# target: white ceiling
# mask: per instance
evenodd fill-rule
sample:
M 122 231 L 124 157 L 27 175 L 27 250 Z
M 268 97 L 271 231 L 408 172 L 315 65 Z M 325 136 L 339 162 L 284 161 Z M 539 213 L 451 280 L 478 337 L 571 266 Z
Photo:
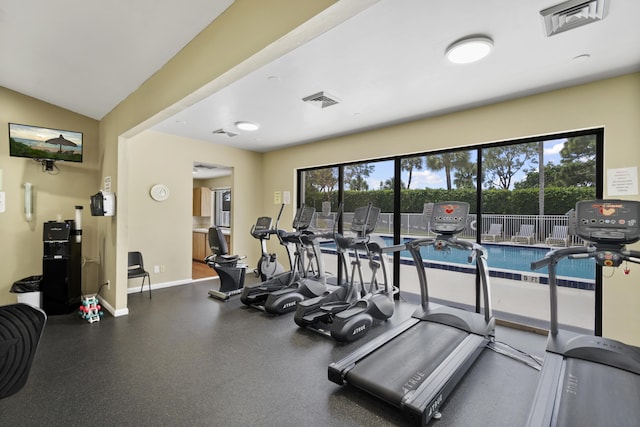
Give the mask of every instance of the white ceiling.
M 640 70 L 640 0 L 609 0 L 604 20 L 547 38 L 540 11 L 561 2 L 557 0 L 463 0 L 449 1 L 417 0 L 369 0 L 370 7 L 290 52 L 213 93 L 155 126 L 155 130 L 262 152 L 415 119 L 441 114 L 606 78 Z M 0 65 L 0 85 L 95 118 L 101 118 L 156 71 L 191 38 L 232 1 L 190 0 L 188 8 L 179 0 L 133 0 L 106 4 L 76 0 L 41 0 L 17 1 L 0 0 L 0 49 L 4 59 Z M 446 47 L 462 37 L 483 33 L 495 40 L 492 54 L 476 64 L 452 65 L 443 58 Z M 339 99 L 341 103 L 324 109 L 302 102 L 302 98 L 322 90 Z M 260 124 L 257 132 L 239 131 L 233 124 L 242 119 Z M 236 133 L 235 137 L 211 133 L 219 128 Z M 359 0 L 342 0 L 332 7 L 337 8 Z
M 0 0 L 0 85 L 95 119 L 101 119 L 164 65 L 191 40 L 231 4 L 234 0 L 126 0 L 112 1 L 78 0 Z

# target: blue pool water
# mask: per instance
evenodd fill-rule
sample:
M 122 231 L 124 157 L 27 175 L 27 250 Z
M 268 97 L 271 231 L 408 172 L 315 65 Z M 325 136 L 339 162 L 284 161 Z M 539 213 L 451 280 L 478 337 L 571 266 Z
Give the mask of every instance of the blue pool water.
M 531 262 L 541 259 L 549 250 L 544 248 L 482 244 L 487 251 L 487 261 L 490 268 L 520 271 L 525 273 L 532 272 L 530 268 Z M 595 264 L 593 258 L 589 259 L 564 259 L 559 262 L 557 268 L 557 275 L 591 280 L 595 280 Z M 448 251 L 438 251 L 430 246 L 421 248 L 422 257 L 429 260 L 461 264 L 467 264 L 468 252 L 455 249 Z M 534 272 L 542 274 L 548 274 L 547 266 Z M 411 257 L 407 251 L 400 256 Z
M 547 267 L 534 271 L 530 269 L 531 262 L 543 258 L 549 249 L 543 248 L 520 246 L 512 246 L 496 244 L 485 244 L 481 245 L 487 250 L 487 261 L 490 269 L 498 269 L 528 273 L 548 274 Z M 595 261 L 591 258 L 585 259 L 562 259 L 557 266 L 557 276 L 595 281 Z M 433 246 L 421 247 L 421 253 L 423 260 L 453 264 L 461 264 L 467 266 L 474 265 L 468 263 L 469 252 L 457 249 L 442 251 L 435 250 Z M 413 259 L 408 251 L 401 251 L 401 258 Z M 382 236 L 387 245 L 392 245 L 392 237 Z M 322 246 L 335 248 L 332 242 Z

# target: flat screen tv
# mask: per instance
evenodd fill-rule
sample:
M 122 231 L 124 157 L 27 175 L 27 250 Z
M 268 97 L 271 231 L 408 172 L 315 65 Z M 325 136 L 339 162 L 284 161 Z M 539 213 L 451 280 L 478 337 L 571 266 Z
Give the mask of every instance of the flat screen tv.
M 63 161 L 82 162 L 83 154 L 83 134 L 80 132 L 9 123 L 10 156 L 30 158 L 43 162 Z

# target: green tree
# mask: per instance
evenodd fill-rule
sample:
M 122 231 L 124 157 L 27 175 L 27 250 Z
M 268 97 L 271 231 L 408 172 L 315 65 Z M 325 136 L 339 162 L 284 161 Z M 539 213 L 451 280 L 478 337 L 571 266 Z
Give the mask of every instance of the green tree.
M 454 173 L 454 183 L 457 188 L 474 189 L 476 188 L 475 183 L 477 179 L 477 168 L 475 164 L 469 162 L 466 164 L 460 164 L 456 169 Z
M 595 173 L 596 167 L 595 163 L 596 157 L 596 139 L 595 135 L 586 135 L 578 137 L 569 138 L 564 145 L 560 152 L 562 169 L 560 176 L 565 186 L 591 187 L 595 187 Z
M 562 166 L 550 163 L 544 166 L 545 186 L 548 187 L 565 187 L 564 183 L 561 177 Z M 513 183 L 514 189 L 537 188 L 539 187 L 539 173 L 537 169 L 533 169 L 529 170 L 526 170 L 526 175 L 523 180 Z
M 434 171 L 444 170 L 446 179 L 447 191 L 452 189 L 452 171 L 459 168 L 461 169 L 466 167 L 469 163 L 470 155 L 468 151 L 461 151 L 459 152 L 454 152 L 431 155 L 426 157 L 426 163 L 428 168 Z
M 345 187 L 351 190 L 361 191 L 370 189 L 366 180 L 375 169 L 375 166 L 367 163 L 361 163 L 353 165 L 344 166 L 344 179 Z
M 380 189 L 383 190 L 393 190 L 394 188 L 395 182 L 395 178 L 393 177 L 388 179 L 383 182 L 380 182 Z M 401 181 L 400 186 L 401 189 L 406 189 L 408 188 L 403 181 Z
M 419 157 L 407 158 L 401 160 L 401 169 L 408 172 L 408 178 L 406 188 L 409 189 L 411 184 L 413 170 L 422 170 L 424 166 L 423 161 L 424 157 Z
M 338 179 L 337 168 L 326 168 L 324 169 L 320 169 L 310 170 L 305 172 L 305 193 L 306 191 L 305 199 L 310 198 L 316 193 L 321 193 L 323 194 L 322 198 L 329 201 L 331 197 L 331 193 L 335 191 L 338 183 Z
M 537 163 L 538 149 L 538 142 L 526 143 L 487 148 L 483 152 L 483 162 L 485 181 L 489 188 L 510 189 L 515 175 L 525 167 L 525 165 Z

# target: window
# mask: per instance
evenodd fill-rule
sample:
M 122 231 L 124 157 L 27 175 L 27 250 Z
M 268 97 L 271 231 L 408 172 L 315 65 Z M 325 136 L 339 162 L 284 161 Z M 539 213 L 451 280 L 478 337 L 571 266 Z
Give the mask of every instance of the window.
M 548 319 L 548 289 L 539 283 L 546 271 L 530 271 L 530 262 L 541 257 L 551 248 L 562 245 L 583 245 L 572 231 L 570 219 L 576 201 L 601 197 L 603 130 L 598 129 L 442 151 L 299 171 L 299 199 L 304 203 L 318 205 L 330 200 L 333 211 L 342 200 L 345 207 L 345 229 L 348 229 L 348 215 L 355 207 L 370 202 L 382 209 L 375 235 L 389 244 L 430 234 L 429 227 L 425 222 L 425 212 L 431 203 L 450 200 L 468 202 L 471 208 L 467 226 L 459 237 L 481 243 L 488 251 L 493 297 L 493 306 L 496 317 L 544 328 Z M 564 327 L 601 332 L 601 275 L 590 259 L 565 261 L 560 285 L 559 318 Z M 440 266 L 428 270 L 430 297 L 454 305 L 475 306 L 474 278 L 460 276 L 458 264 L 466 264 L 466 260 L 455 260 L 453 254 L 434 254 L 425 252 L 423 257 Z M 414 267 L 406 254 L 394 255 L 393 268 L 393 283 L 397 285 L 407 300 L 419 293 Z

